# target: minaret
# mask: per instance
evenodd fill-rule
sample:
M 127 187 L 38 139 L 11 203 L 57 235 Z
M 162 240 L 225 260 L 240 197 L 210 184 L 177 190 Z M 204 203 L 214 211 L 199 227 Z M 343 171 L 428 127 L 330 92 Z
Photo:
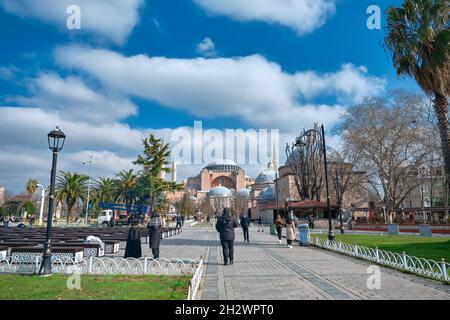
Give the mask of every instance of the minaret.
M 177 165 L 175 161 L 173 161 L 172 164 L 172 182 L 177 182 Z
M 279 164 L 278 159 L 278 155 L 276 151 L 276 144 L 274 144 L 273 147 L 272 160 L 273 158 L 272 162 L 273 170 L 276 171 L 278 170 Z

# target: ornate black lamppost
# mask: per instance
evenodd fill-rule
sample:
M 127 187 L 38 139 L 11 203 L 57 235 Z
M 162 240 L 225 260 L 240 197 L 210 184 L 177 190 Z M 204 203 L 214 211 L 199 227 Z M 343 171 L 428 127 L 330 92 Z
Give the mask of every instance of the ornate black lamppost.
M 51 171 L 50 188 L 48 211 L 47 224 L 46 236 L 46 240 L 44 244 L 44 249 L 43 260 L 39 271 L 39 275 L 50 275 L 52 271 L 51 270 L 51 232 L 52 226 L 53 210 L 55 187 L 56 174 L 57 160 L 58 152 L 62 150 L 66 137 L 64 133 L 57 127 L 48 134 L 48 140 L 49 148 L 53 153 L 52 167 Z
M 321 138 L 322 144 L 322 149 L 324 160 L 325 182 L 326 186 L 327 206 L 329 225 L 328 239 L 333 242 L 335 238 L 333 231 L 331 212 L 330 197 L 329 191 L 328 174 L 328 169 L 326 149 L 325 131 L 323 123 L 321 127 L 321 132 L 316 129 L 311 129 L 307 131 L 301 136 L 297 138 L 295 146 L 300 149 L 308 144 L 304 140 L 304 138 L 309 136 L 312 133 L 318 134 Z

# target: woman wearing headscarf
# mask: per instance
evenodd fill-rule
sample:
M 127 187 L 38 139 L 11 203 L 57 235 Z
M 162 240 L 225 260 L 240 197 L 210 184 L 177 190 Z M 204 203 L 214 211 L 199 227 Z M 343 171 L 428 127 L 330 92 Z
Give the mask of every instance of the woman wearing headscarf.
M 138 259 L 142 257 L 141 240 L 141 236 L 136 218 L 129 222 L 131 222 L 131 227 L 128 234 L 126 247 L 125 254 L 125 258 L 134 258 Z
M 296 236 L 296 229 L 294 221 L 291 217 L 288 217 L 286 221 L 286 235 L 288 248 L 292 249 L 293 248 L 292 243 L 295 240 Z
M 159 259 L 160 251 L 160 244 L 163 225 L 161 217 L 159 213 L 155 211 L 154 210 L 151 216 L 151 219 L 147 227 L 149 235 L 149 247 L 151 248 L 154 259 Z
M 235 234 L 234 229 L 238 227 L 238 223 L 235 217 L 231 215 L 231 213 L 228 208 L 224 208 L 223 215 L 219 219 L 216 225 L 216 229 L 220 234 L 220 238 L 223 251 L 224 265 L 228 265 L 228 261 L 230 262 L 230 266 L 234 264 L 234 244 Z

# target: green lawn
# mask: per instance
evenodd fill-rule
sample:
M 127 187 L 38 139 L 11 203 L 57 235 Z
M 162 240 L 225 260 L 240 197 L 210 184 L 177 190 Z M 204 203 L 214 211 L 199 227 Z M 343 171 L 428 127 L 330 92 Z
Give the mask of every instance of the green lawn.
M 402 253 L 404 251 L 407 255 L 439 261 L 443 258 L 447 261 L 450 261 L 450 238 L 427 238 L 416 236 L 401 236 L 367 235 L 346 235 L 336 234 L 336 240 L 344 242 L 373 248 L 377 247 L 381 250 L 383 250 Z M 326 238 L 327 234 L 321 234 L 319 235 L 312 235 L 312 237 Z
M 69 276 L 60 274 L 53 274 L 51 277 L 43 278 L 36 276 L 4 275 L 0 275 L 0 300 L 184 300 L 187 298 L 190 276 L 127 276 L 123 275 L 117 276 L 105 276 L 81 275 L 81 290 L 72 290 L 68 289 L 66 283 Z

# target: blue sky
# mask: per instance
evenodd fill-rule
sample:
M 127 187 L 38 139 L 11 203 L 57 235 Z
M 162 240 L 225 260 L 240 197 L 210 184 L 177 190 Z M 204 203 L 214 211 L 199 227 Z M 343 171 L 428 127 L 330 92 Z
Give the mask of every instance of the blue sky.
M 192 127 L 195 120 L 202 120 L 205 128 L 280 129 L 281 145 L 317 120 L 331 127 L 348 105 L 359 102 L 364 96 L 381 94 L 390 88 L 401 87 L 417 89 L 412 80 L 399 80 L 382 45 L 384 30 L 369 30 L 366 26 L 367 6 L 377 4 L 384 12 L 389 5 L 398 5 L 402 1 L 322 0 L 311 2 L 304 0 L 267 2 L 226 0 L 135 0 L 129 1 L 45 0 L 39 2 L 28 0 L 0 0 L 0 113 L 0 132 L 3 139 L 0 155 L 0 183 L 13 192 L 20 192 L 29 177 L 46 181 L 50 156 L 45 148 L 45 135 L 55 124 L 59 123 L 69 138 L 59 169 L 83 171 L 82 161 L 93 152 L 97 176 L 110 175 L 129 166 L 140 150 L 139 142 L 150 130 L 164 137 L 172 130 L 181 127 Z M 65 9 L 68 4 L 78 4 L 81 9 L 82 30 L 67 30 Z M 180 179 L 195 173 L 199 166 L 180 166 Z M 255 175 L 260 167 L 248 168 L 249 175 Z M 11 130 L 20 132 L 11 136 Z M 330 137 L 332 143 L 338 140 Z

